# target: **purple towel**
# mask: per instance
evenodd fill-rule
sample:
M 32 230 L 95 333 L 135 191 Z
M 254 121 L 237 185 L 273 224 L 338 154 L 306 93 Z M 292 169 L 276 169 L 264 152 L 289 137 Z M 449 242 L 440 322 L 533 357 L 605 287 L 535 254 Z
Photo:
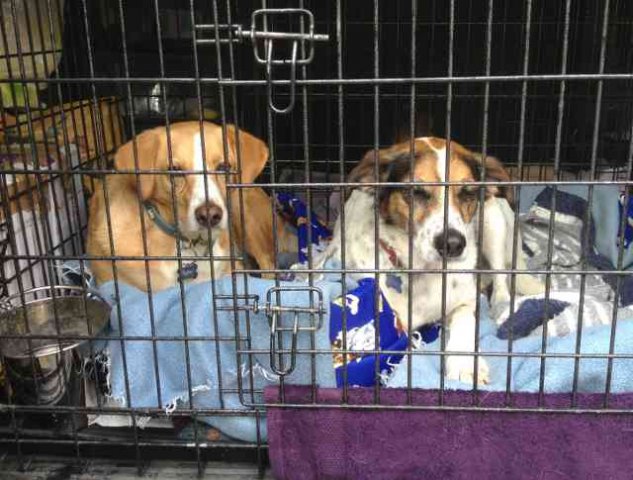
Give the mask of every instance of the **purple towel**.
M 533 479 L 556 480 L 589 478 L 619 480 L 629 479 L 633 470 L 631 448 L 633 437 L 630 415 L 586 413 L 582 414 L 556 413 L 543 414 L 473 410 L 382 410 L 326 407 L 340 404 L 343 390 L 319 389 L 315 403 L 327 406 L 310 408 L 284 408 L 269 406 L 267 416 L 270 462 L 276 479 L 375 479 L 398 478 L 451 479 Z M 310 387 L 285 386 L 285 403 L 312 404 L 315 400 Z M 374 389 L 349 389 L 349 404 L 370 405 L 374 402 Z M 406 405 L 407 393 L 403 390 L 382 390 L 380 402 L 384 405 Z M 446 404 L 453 406 L 473 406 L 471 392 L 448 391 L 445 395 Z M 438 400 L 437 391 L 412 391 L 412 405 L 435 406 Z M 586 408 L 603 409 L 604 395 L 579 394 L 579 405 Z M 505 393 L 487 393 L 480 396 L 480 405 L 484 407 L 504 407 Z M 570 394 L 549 394 L 545 401 L 549 408 L 569 408 L 571 398 Z M 538 394 L 513 394 L 512 399 L 514 407 L 536 407 Z M 610 408 L 630 408 L 633 404 L 633 394 L 611 395 Z M 278 404 L 279 387 L 268 387 L 265 394 L 268 404 Z

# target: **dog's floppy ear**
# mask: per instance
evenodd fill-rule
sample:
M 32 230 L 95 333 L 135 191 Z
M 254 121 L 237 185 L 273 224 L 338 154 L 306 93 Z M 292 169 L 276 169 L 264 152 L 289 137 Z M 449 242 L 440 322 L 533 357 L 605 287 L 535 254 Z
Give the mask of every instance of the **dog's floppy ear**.
M 116 153 L 114 161 L 116 170 L 134 170 L 138 169 L 139 172 L 150 170 L 154 170 L 157 166 L 157 159 L 160 142 L 160 128 L 145 131 L 135 137 L 137 157 L 137 163 L 135 162 L 134 149 L 134 139 L 121 146 Z M 152 174 L 143 174 L 141 173 L 138 178 L 140 185 L 138 192 L 140 198 L 144 200 L 152 196 L 156 181 L 156 175 Z M 131 188 L 137 189 L 137 180 L 136 175 L 129 175 L 128 178 Z
M 404 149 L 400 145 L 377 151 L 377 158 L 374 150 L 368 151 L 360 162 L 350 173 L 347 181 L 361 184 L 372 182 L 399 182 L 404 180 L 410 171 L 410 150 Z M 377 190 L 381 205 L 386 197 L 393 191 L 393 187 L 381 186 L 371 190 Z M 376 160 L 378 164 L 378 178 L 376 178 Z M 351 189 L 347 191 L 347 195 L 351 194 Z
M 363 183 L 381 181 L 386 181 L 390 175 L 396 161 L 398 160 L 399 156 L 391 147 L 386 149 L 382 149 L 377 152 L 373 149 L 368 151 L 361 160 L 351 171 L 348 176 L 348 181 L 355 183 Z M 378 165 L 378 178 L 376 178 L 376 154 Z
M 237 157 L 237 137 L 239 137 L 240 156 L 241 162 L 242 182 L 247 183 L 252 183 L 259 175 L 263 170 L 269 157 L 269 151 L 265 143 L 261 140 L 242 129 L 239 129 L 239 136 L 235 125 L 227 125 L 227 133 L 230 150 L 230 162 L 235 169 L 238 165 Z
M 474 158 L 478 165 L 479 170 L 481 165 L 485 165 L 485 177 L 484 181 L 496 181 L 507 182 L 512 180 L 510 174 L 505 168 L 500 160 L 491 156 L 484 156 L 480 154 L 473 154 Z M 511 205 L 513 204 L 514 196 L 514 192 L 512 187 L 507 185 L 488 185 L 486 188 L 489 195 L 506 198 Z M 476 180 L 481 179 L 481 170 L 480 169 L 475 175 Z

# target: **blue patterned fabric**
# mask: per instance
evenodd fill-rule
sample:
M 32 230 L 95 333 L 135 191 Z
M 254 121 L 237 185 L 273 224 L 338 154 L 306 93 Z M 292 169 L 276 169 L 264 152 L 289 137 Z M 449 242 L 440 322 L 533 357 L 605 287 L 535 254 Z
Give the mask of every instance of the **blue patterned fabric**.
M 308 243 L 310 239 L 313 244 L 318 249 L 321 244 L 330 240 L 332 235 L 325 223 L 320 220 L 316 214 L 312 211 L 308 216 L 308 209 L 303 201 L 289 193 L 281 192 L 276 194 L 277 206 L 279 212 L 285 220 L 295 227 L 298 244 L 298 259 L 300 264 L 305 264 L 308 259 Z M 308 223 L 310 223 L 311 231 L 311 239 L 309 236 Z
M 376 373 L 376 355 L 372 353 L 364 354 L 366 350 L 375 350 L 376 330 L 379 329 L 379 349 L 391 352 L 403 352 L 407 349 L 408 341 L 406 326 L 402 325 L 397 316 L 381 292 L 378 301 L 379 314 L 377 326 L 375 320 L 376 287 L 374 278 L 364 278 L 359 281 L 358 287 L 347 293 L 344 303 L 342 295 L 332 302 L 330 308 L 330 339 L 332 347 L 337 386 L 341 387 L 345 384 L 346 374 L 348 386 L 373 386 L 378 379 Z M 379 354 L 378 369 L 380 376 L 389 375 L 402 358 L 402 354 L 392 353 Z M 433 342 L 439 335 L 439 325 L 430 325 L 422 328 L 419 332 L 422 341 L 426 343 Z M 346 312 L 346 325 L 347 363 L 343 352 L 343 338 L 344 312 Z
M 628 248 L 633 240 L 633 196 L 629 196 L 628 203 L 626 207 L 626 218 L 624 230 L 624 236 L 623 240 L 624 248 Z M 625 193 L 621 193 L 619 197 L 618 208 L 619 213 L 618 222 L 618 236 L 616 240 L 616 245 L 618 245 L 620 236 L 622 233 L 621 227 L 622 217 L 625 210 L 624 206 L 626 198 Z
M 331 301 L 330 330 L 330 338 L 334 352 L 342 350 L 343 311 L 344 307 L 346 311 L 347 333 L 346 337 L 348 354 L 347 368 L 345 368 L 344 355 L 340 353 L 334 353 L 333 359 L 336 372 L 336 380 L 339 387 L 343 386 L 346 374 L 349 386 L 374 386 L 379 379 L 376 375 L 376 354 L 362 354 L 365 350 L 375 350 L 376 328 L 374 311 L 375 301 L 375 278 L 363 278 L 347 293 L 345 303 L 342 296 Z M 295 227 L 298 244 L 298 262 L 303 265 L 308 262 L 308 223 L 311 227 L 311 240 L 315 250 L 320 251 L 330 241 L 332 233 L 313 211 L 308 222 L 308 209 L 303 201 L 288 193 L 278 193 L 276 197 L 278 210 L 285 220 Z M 408 344 L 408 337 L 404 328 L 400 326 L 395 314 L 382 294 L 379 299 L 379 350 L 405 352 Z M 391 354 L 379 354 L 379 374 L 388 374 L 401 359 L 403 355 Z M 421 339 L 426 342 L 433 342 L 438 336 L 438 326 L 426 326 L 419 333 Z M 402 279 L 396 275 L 387 275 L 387 286 L 400 292 L 402 286 Z M 286 280 L 294 279 L 291 274 Z

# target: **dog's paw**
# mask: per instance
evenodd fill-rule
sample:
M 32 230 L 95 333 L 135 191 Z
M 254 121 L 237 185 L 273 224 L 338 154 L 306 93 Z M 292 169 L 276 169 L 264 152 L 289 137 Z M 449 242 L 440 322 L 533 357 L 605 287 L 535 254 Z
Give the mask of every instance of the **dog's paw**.
M 522 275 L 517 275 L 516 288 L 517 293 L 528 296 L 531 295 L 540 295 L 545 293 L 545 284 L 540 280 L 534 276 L 527 274 Z
M 449 356 L 447 359 L 447 378 L 451 380 L 457 380 L 472 385 L 474 381 L 474 358 L 470 356 Z M 490 383 L 489 372 L 488 366 L 485 360 L 480 357 L 478 361 L 477 377 L 477 381 L 479 385 Z
M 489 313 L 490 317 L 494 320 L 496 326 L 498 327 L 506 321 L 509 313 L 508 311 L 509 307 L 509 300 L 508 302 L 502 303 L 492 304 L 490 308 Z M 515 302 L 515 310 L 517 308 Z
M 492 308 L 494 308 L 500 305 L 504 305 L 510 303 L 510 294 L 509 290 L 505 286 L 501 288 L 495 285 L 491 299 L 490 303 Z

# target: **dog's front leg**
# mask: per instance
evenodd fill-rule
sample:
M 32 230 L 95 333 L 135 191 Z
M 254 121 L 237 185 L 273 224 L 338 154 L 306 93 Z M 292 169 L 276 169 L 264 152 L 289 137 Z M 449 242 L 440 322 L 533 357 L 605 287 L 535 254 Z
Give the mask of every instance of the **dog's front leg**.
M 508 221 L 500 204 L 501 200 L 494 198 L 489 200 L 485 203 L 484 224 L 482 243 L 483 254 L 487 260 L 492 270 L 503 270 L 508 268 L 508 255 L 512 255 L 507 250 L 508 238 L 510 234 Z M 492 287 L 491 305 L 493 308 L 497 305 L 506 303 L 510 301 L 510 294 L 507 274 L 503 273 L 492 273 Z
M 475 348 L 475 330 L 476 322 L 474 305 L 462 305 L 454 310 L 449 317 L 449 337 L 446 346 L 446 352 L 474 352 Z M 472 384 L 474 380 L 474 357 L 469 355 L 448 355 L 446 362 L 446 374 L 449 379 L 456 380 Z M 478 370 L 477 380 L 479 384 L 484 384 L 489 383 L 489 370 L 486 362 L 481 356 L 478 360 Z
M 492 270 L 504 270 L 512 268 L 512 259 L 513 253 L 516 247 L 516 271 L 522 271 L 527 269 L 524 253 L 522 249 L 523 243 L 520 228 L 517 232 L 517 240 L 515 248 L 513 231 L 515 220 L 515 213 L 505 199 L 493 198 L 485 202 L 484 227 L 482 245 L 483 253 Z M 510 284 L 508 274 L 493 273 L 492 285 L 491 308 L 502 306 L 510 301 Z M 522 295 L 537 295 L 544 293 L 544 286 L 542 282 L 532 275 L 524 274 L 516 274 L 515 293 Z

